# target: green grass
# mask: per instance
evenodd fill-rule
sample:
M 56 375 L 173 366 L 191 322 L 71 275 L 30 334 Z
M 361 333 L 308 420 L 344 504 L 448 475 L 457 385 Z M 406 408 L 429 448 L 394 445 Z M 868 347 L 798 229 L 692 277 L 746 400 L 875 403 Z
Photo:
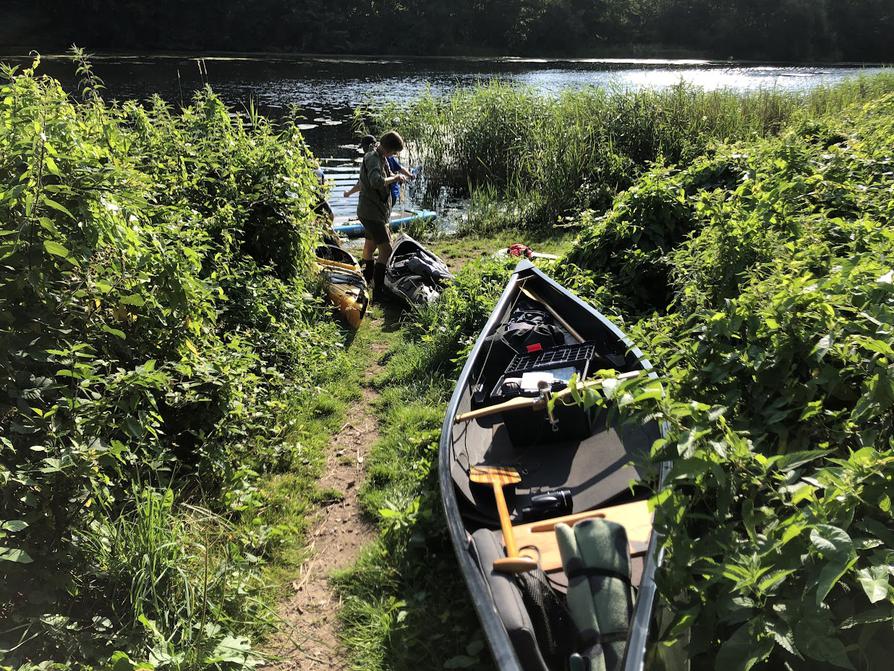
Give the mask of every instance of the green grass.
M 395 330 L 387 324 L 381 336 L 391 342 L 386 368 L 376 381 L 382 392 L 375 407 L 382 435 L 367 458 L 367 473 L 359 495 L 365 512 L 378 528 L 378 539 L 365 549 L 355 565 L 335 576 L 336 589 L 343 600 L 341 636 L 349 651 L 351 669 L 417 669 L 421 667 L 441 668 L 446 663 L 461 665 L 465 668 L 489 668 L 490 660 L 458 570 L 444 524 L 436 476 L 438 438 L 448 395 L 453 389 L 440 375 L 404 376 L 408 358 L 414 354 L 405 329 Z
M 547 236 L 513 232 L 505 230 L 488 236 L 470 235 L 437 239 L 426 245 L 444 260 L 453 272 L 460 270 L 470 261 L 487 258 L 500 251 L 504 251 L 511 245 L 517 243 L 526 244 L 536 252 L 557 255 L 561 255 L 568 251 L 574 243 L 575 235 L 571 233 L 551 234 Z
M 248 530 L 267 527 L 276 529 L 276 546 L 269 554 L 269 560 L 262 573 L 264 583 L 274 588 L 267 596 L 267 604 L 273 609 L 277 597 L 283 596 L 297 569 L 307 557 L 306 533 L 312 513 L 321 505 L 342 498 L 341 492 L 319 488 L 318 481 L 323 472 L 330 439 L 346 421 L 351 407 L 361 396 L 362 376 L 370 356 L 367 330 L 362 329 L 347 347 L 344 355 L 333 361 L 322 385 L 300 401 L 293 418 L 295 428 L 292 436 L 300 456 L 288 471 L 268 476 L 259 481 L 258 492 L 261 503 L 251 517 L 243 522 L 243 527 Z

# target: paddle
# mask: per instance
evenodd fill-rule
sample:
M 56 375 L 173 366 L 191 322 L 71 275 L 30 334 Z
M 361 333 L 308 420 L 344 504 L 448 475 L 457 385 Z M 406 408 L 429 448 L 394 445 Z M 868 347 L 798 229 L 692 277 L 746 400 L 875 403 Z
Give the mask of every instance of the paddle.
M 521 287 L 521 292 L 530 299 L 542 305 L 579 343 L 583 343 L 585 341 L 583 337 L 562 317 L 545 301 L 532 291 L 524 286 Z
M 482 484 L 491 484 L 494 492 L 504 543 L 506 547 L 507 557 L 496 559 L 493 563 L 494 570 L 506 573 L 519 573 L 534 570 L 537 566 L 537 561 L 528 557 L 520 556 L 517 549 L 506 503 L 503 492 L 503 486 L 521 482 L 521 478 L 516 469 L 511 467 L 478 465 L 471 468 L 469 473 L 471 482 Z
M 471 420 L 496 414 L 506 411 L 527 408 L 533 411 L 542 409 L 546 407 L 547 401 L 542 397 L 517 397 L 504 402 L 464 413 L 456 416 L 454 422 L 458 423 L 467 422 Z M 577 391 L 601 385 L 608 379 L 628 379 L 639 375 L 644 371 L 630 371 L 620 374 L 615 378 L 599 378 L 579 383 L 576 387 Z M 573 390 L 570 386 L 553 394 L 552 398 L 557 400 L 571 394 Z

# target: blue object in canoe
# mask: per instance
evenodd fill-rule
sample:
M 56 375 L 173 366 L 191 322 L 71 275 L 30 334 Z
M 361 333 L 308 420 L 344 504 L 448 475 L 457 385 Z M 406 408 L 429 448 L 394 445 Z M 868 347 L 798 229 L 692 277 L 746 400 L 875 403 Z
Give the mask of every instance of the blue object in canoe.
M 391 229 L 396 231 L 402 226 L 409 223 L 433 221 L 437 216 L 436 212 L 428 210 L 414 210 L 398 213 L 404 216 L 393 217 L 390 222 Z M 361 224 L 359 222 L 333 226 L 335 233 L 349 237 L 359 237 L 363 236 L 364 230 Z

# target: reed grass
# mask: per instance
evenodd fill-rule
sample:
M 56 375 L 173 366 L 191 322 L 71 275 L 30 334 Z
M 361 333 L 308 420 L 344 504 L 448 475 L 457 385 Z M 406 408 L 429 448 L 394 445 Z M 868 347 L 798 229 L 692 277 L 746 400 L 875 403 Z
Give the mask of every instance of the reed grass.
M 395 127 L 410 141 L 413 160 L 425 166 L 420 184 L 426 201 L 433 202 L 446 190 L 458 197 L 472 197 L 472 212 L 463 232 L 487 233 L 506 228 L 542 229 L 553 226 L 565 216 L 586 209 L 606 209 L 618 191 L 628 188 L 652 162 L 685 163 L 702 154 L 713 142 L 741 140 L 774 135 L 796 118 L 821 116 L 894 90 L 894 72 L 871 76 L 860 76 L 833 86 L 822 86 L 803 93 L 768 89 L 745 92 L 726 90 L 707 91 L 682 82 L 665 90 L 626 91 L 593 87 L 549 97 L 530 89 L 493 81 L 458 90 L 444 97 L 428 93 L 410 105 L 392 104 L 358 111 L 358 122 L 373 130 Z

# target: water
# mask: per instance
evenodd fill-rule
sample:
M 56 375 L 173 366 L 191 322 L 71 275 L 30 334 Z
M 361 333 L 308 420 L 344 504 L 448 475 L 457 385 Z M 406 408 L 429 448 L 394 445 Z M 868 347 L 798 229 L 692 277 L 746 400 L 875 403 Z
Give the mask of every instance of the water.
M 192 94 L 207 82 L 234 110 L 246 109 L 251 101 L 265 114 L 279 116 L 295 105 L 300 109 L 305 137 L 324 169 L 332 186 L 330 201 L 339 221 L 354 214 L 357 195 L 345 200 L 341 193 L 356 182 L 360 155 L 355 145 L 358 137 L 353 124 L 353 110 L 360 105 L 374 105 L 383 101 L 410 102 L 427 90 L 437 94 L 483 81 L 498 80 L 526 85 L 547 95 L 592 86 L 604 86 L 624 90 L 667 88 L 683 81 L 707 89 L 753 90 L 763 88 L 796 91 L 837 83 L 850 76 L 880 72 L 880 68 L 756 65 L 692 60 L 626 59 L 540 59 L 528 58 L 466 59 L 414 59 L 307 57 L 275 57 L 93 56 L 94 70 L 106 83 L 108 97 L 144 99 L 155 92 L 174 104 L 189 100 Z M 42 70 L 70 86 L 74 83 L 74 67 L 64 58 L 43 56 Z M 411 204 L 413 195 L 410 187 L 403 196 Z M 20 64 L 27 60 L 6 58 Z

